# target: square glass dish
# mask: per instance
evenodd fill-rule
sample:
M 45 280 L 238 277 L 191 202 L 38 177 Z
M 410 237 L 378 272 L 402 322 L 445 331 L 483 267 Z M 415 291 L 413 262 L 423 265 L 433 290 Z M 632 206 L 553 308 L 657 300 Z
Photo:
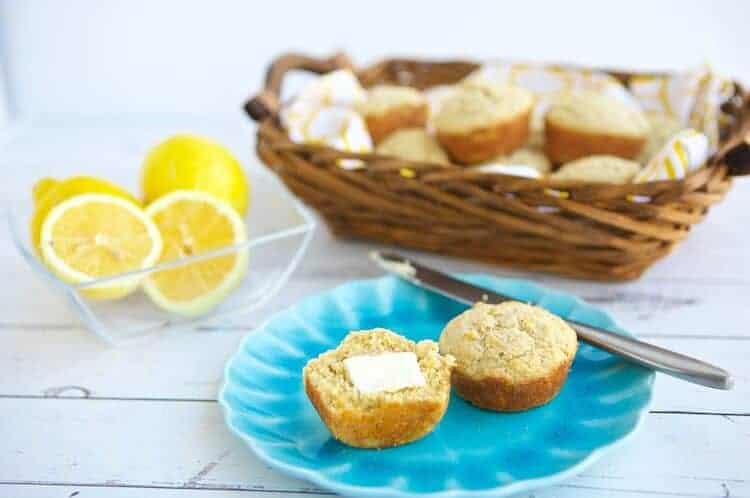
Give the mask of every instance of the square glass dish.
M 249 174 L 251 189 L 250 208 L 245 218 L 247 239 L 244 243 L 167 262 L 141 270 L 112 276 L 79 284 L 69 284 L 57 277 L 38 257 L 31 242 L 30 225 L 33 212 L 33 202 L 30 195 L 25 199 L 12 201 L 7 210 L 7 220 L 13 241 L 28 264 L 58 292 L 64 295 L 82 322 L 91 330 L 109 342 L 116 343 L 150 333 L 195 325 L 220 322 L 233 315 L 246 314 L 258 309 L 279 291 L 302 259 L 314 231 L 315 222 L 309 211 L 291 195 L 279 180 L 264 170 L 254 169 Z M 94 300 L 86 298 L 85 289 L 99 285 L 131 282 L 135 279 L 140 281 L 152 272 L 178 267 L 242 251 L 248 254 L 248 269 L 235 289 L 214 308 L 204 314 L 196 316 L 183 316 L 166 311 L 154 304 L 141 289 L 117 300 Z

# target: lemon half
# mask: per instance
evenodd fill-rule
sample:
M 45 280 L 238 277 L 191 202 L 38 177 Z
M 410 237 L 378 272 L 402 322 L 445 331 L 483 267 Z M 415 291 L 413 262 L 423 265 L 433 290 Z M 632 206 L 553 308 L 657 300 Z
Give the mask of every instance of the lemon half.
M 190 190 L 177 190 L 160 198 L 146 208 L 146 212 L 158 227 L 164 244 L 159 262 L 163 263 L 201 254 L 241 244 L 247 239 L 244 221 L 231 205 L 209 194 Z M 143 285 L 145 292 L 157 305 L 166 310 L 188 316 L 194 316 L 206 313 L 219 304 L 239 283 L 247 270 L 248 260 L 246 248 L 240 248 L 221 255 L 180 265 L 176 267 L 155 272 L 147 277 Z
M 151 219 L 134 203 L 121 197 L 105 194 L 82 194 L 70 198 L 58 204 L 49 211 L 41 227 L 40 246 L 43 260 L 54 273 L 68 283 L 78 284 L 146 268 L 155 264 L 162 250 L 162 242 L 158 229 Z M 125 296 L 137 288 L 142 278 L 138 276 L 129 276 L 82 289 L 82 295 L 94 299 L 115 299 Z
M 34 212 L 30 227 L 33 246 L 38 250 L 39 246 L 42 225 L 50 212 L 55 206 L 72 197 L 83 194 L 107 194 L 128 200 L 135 205 L 139 205 L 138 200 L 125 190 L 110 182 L 102 179 L 88 176 L 76 176 L 61 180 L 50 178 L 43 178 L 34 185 L 32 193 L 34 201 Z

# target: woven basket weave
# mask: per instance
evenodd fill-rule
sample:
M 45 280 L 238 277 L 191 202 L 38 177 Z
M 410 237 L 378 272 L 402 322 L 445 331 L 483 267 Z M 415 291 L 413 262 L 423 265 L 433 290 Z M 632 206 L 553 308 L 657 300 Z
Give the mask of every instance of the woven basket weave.
M 457 165 L 425 164 L 368 154 L 348 153 L 325 147 L 292 143 L 279 121 L 279 91 L 286 72 L 301 69 L 321 74 L 340 68 L 351 68 L 365 87 L 386 82 L 423 88 L 457 82 L 479 66 L 469 62 L 428 62 L 394 58 L 357 70 L 343 53 L 324 60 L 291 53 L 274 60 L 267 73 L 264 89 L 244 107 L 258 123 L 257 152 L 266 165 L 276 172 L 294 193 L 320 212 L 336 236 L 369 240 L 526 269 L 597 280 L 633 280 L 687 236 L 692 225 L 702 220 L 711 205 L 720 201 L 731 186 L 731 177 L 750 173 L 750 96 L 735 82 L 735 96 L 723 106 L 728 119 L 722 130 L 720 150 L 705 166 L 683 180 L 621 185 L 583 184 L 562 186 L 553 182 L 469 171 Z M 352 171 L 339 168 L 337 161 L 345 157 L 365 160 L 366 168 Z M 570 193 L 567 198 L 552 197 L 544 190 L 555 187 Z M 634 73 L 608 71 L 626 84 Z M 634 203 L 627 199 L 633 195 L 651 197 L 649 203 Z M 412 170 L 405 176 L 403 169 Z

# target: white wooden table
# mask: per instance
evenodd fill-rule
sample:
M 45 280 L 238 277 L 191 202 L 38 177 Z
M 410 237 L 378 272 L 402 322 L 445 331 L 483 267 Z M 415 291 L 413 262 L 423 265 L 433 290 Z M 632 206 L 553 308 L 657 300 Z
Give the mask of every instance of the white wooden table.
M 365 260 L 369 245 L 335 241 L 321 225 L 304 261 L 289 283 L 264 311 L 245 318 L 238 329 L 223 331 L 198 330 L 151 340 L 146 344 L 112 348 L 81 327 L 61 301 L 28 268 L 14 250 L 4 228 L 0 242 L 0 497 L 214 497 L 327 495 L 325 491 L 267 468 L 225 429 L 216 399 L 224 363 L 246 333 L 271 313 L 304 297 L 352 279 L 377 276 L 380 272 Z M 637 282 L 622 284 L 598 284 L 520 273 L 549 286 L 572 292 L 612 313 L 620 323 L 643 339 L 714 362 L 734 372 L 737 387 L 731 392 L 714 391 L 658 376 L 652 410 L 641 432 L 626 447 L 608 455 L 579 476 L 557 487 L 534 495 L 546 497 L 659 496 L 750 496 L 750 269 L 750 180 L 738 181 L 728 196 L 674 253 Z M 127 170 L 134 183 L 144 148 L 172 132 L 185 129 L 207 134 L 227 143 L 252 169 L 257 162 L 252 151 L 252 128 L 240 114 L 230 116 L 68 118 L 24 124 L 0 141 L 1 196 L 10 201 L 26 195 L 31 180 L 41 175 L 81 171 L 92 161 L 108 161 L 114 174 Z M 501 275 L 518 273 L 420 254 L 425 261 L 456 271 L 488 271 Z

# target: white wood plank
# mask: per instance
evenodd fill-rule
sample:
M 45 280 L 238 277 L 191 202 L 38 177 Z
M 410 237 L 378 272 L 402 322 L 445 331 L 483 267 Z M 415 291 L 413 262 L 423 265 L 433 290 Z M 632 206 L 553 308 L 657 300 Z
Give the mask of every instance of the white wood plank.
M 116 348 L 110 347 L 80 329 L 64 330 L 22 329 L 0 332 L 8 347 L 0 349 L 0 396 L 43 396 L 156 399 L 197 399 L 214 400 L 222 379 L 224 364 L 236 349 L 246 332 L 241 330 L 225 331 L 198 330 L 154 337 L 149 340 Z M 749 339 L 689 339 L 660 337 L 648 339 L 656 344 L 698 357 L 722 366 L 734 374 L 736 385 L 734 391 L 717 391 L 659 375 L 655 388 L 654 410 L 736 413 L 750 411 L 747 401 L 750 397 L 750 369 L 746 360 L 750 344 Z
M 263 465 L 225 429 L 219 409 L 214 403 L 30 400 L 0 400 L 0 410 L 4 415 L 0 430 L 4 463 L 0 468 L 0 483 L 17 484 L 22 482 L 154 486 L 174 488 L 204 486 L 226 489 L 269 489 L 302 492 L 316 490 L 310 484 L 283 476 Z M 607 456 L 580 476 L 567 482 L 568 496 L 580 496 L 580 491 L 594 489 L 645 494 L 655 493 L 691 496 L 722 496 L 728 488 L 733 497 L 750 494 L 746 453 L 750 443 L 750 417 L 718 416 L 650 415 L 641 433 L 624 448 Z
M 74 485 L 68 484 L 52 485 L 28 484 L 18 484 L 0 485 L 0 494 L 7 497 L 42 498 L 142 498 L 146 496 L 150 498 L 269 498 L 277 497 L 282 498 L 313 498 L 319 496 L 337 496 L 333 494 L 321 491 L 301 493 L 271 490 L 223 489 L 215 487 L 204 487 L 193 489 L 180 489 L 150 486 L 89 485 L 85 484 Z
M 744 308 L 742 298 L 750 292 L 750 282 L 718 281 L 702 281 L 646 278 L 636 282 L 621 284 L 608 284 L 585 282 L 526 274 L 516 274 L 494 268 L 405 251 L 425 262 L 450 271 L 486 272 L 491 274 L 527 277 L 551 288 L 572 293 L 609 312 L 622 326 L 638 335 L 749 336 L 750 332 L 742 319 Z M 373 247 L 359 243 L 337 243 L 322 229 L 315 236 L 308 254 L 288 283 L 269 305 L 250 316 L 241 317 L 242 323 L 256 324 L 273 312 L 287 307 L 307 296 L 324 291 L 353 279 L 378 277 L 383 273 L 367 260 L 367 251 Z M 78 326 L 77 318 L 69 309 L 66 301 L 43 282 L 15 252 L 8 241 L 0 240 L 0 279 L 13 285 L 0 285 L 0 327 L 49 325 L 71 327 Z
M 525 276 L 593 299 L 616 314 L 623 325 L 645 334 L 747 334 L 737 317 L 742 304 L 740 296 L 750 291 L 750 258 L 745 257 L 750 232 L 741 229 L 749 220 L 745 205 L 750 197 L 750 181 L 739 179 L 728 196 L 673 254 L 636 282 L 625 284 L 597 284 L 575 281 L 422 255 L 426 261 L 452 271 L 465 270 Z M 102 171 L 101 162 L 106 163 L 106 174 L 136 191 L 139 165 L 147 148 L 172 132 L 188 129 L 214 137 L 227 144 L 251 170 L 262 167 L 252 151 L 254 129 L 243 115 L 238 113 L 210 116 L 157 116 L 137 118 L 118 116 L 82 119 L 68 118 L 32 123 L 24 130 L 18 131 L 0 153 L 0 167 L 13 173 L 0 186 L 0 197 L 8 200 L 25 198 L 34 180 L 43 175 L 61 175 Z M 76 321 L 63 302 L 40 282 L 16 253 L 8 237 L 0 236 L 0 278 L 13 284 L 0 286 L 0 325 L 74 325 Z M 380 273 L 362 258 L 372 244 L 334 241 L 322 226 L 312 249 L 293 282 L 305 281 L 302 288 L 287 287 L 281 300 L 276 300 L 275 306 L 282 306 L 312 291 L 317 291 L 352 278 L 375 276 Z M 34 296 L 32 306 L 27 296 Z M 715 316 L 723 317 L 718 325 Z
M 134 486 L 130 487 L 97 485 L 72 485 L 64 484 L 52 486 L 48 485 L 27 484 L 25 485 L 0 485 L 0 492 L 6 492 L 8 496 L 15 496 L 29 498 L 89 498 L 93 497 L 114 498 L 141 498 L 145 495 L 155 498 L 236 498 L 257 496 L 262 497 L 297 498 L 308 498 L 318 496 L 337 496 L 323 491 L 305 493 L 259 490 L 228 490 L 215 487 L 205 487 L 197 489 L 175 489 Z M 517 496 L 531 498 L 651 498 L 680 496 L 687 497 L 708 497 L 729 496 L 740 498 L 737 492 L 746 490 L 746 484 L 718 480 L 716 485 L 706 487 L 706 491 L 701 490 L 691 493 L 677 493 L 670 491 L 662 492 L 644 489 L 636 490 L 631 488 L 601 487 L 603 485 L 613 486 L 610 481 L 601 481 L 579 478 L 576 484 L 565 484 L 538 491 L 532 494 Z

